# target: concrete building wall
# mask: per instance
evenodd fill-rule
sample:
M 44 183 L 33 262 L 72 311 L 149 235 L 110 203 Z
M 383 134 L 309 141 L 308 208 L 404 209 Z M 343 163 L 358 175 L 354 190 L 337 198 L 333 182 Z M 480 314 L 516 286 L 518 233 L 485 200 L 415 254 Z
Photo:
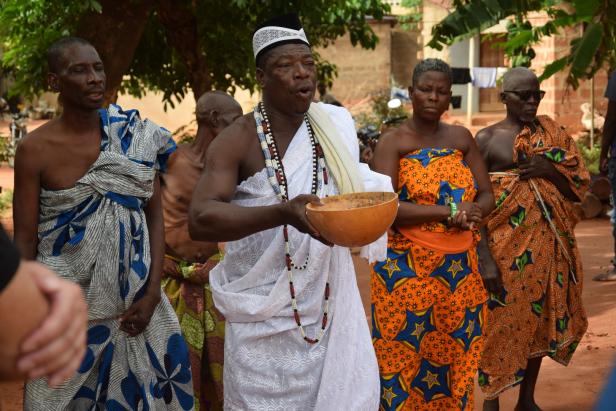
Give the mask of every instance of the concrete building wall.
M 448 48 L 448 60 L 445 61 L 452 67 L 457 67 L 461 68 L 469 66 L 469 50 L 471 41 L 474 42 L 475 52 L 473 66 L 479 66 L 479 37 L 475 37 L 470 39 L 464 40 L 454 44 Z M 467 108 L 469 92 L 468 94 L 469 88 L 467 84 L 454 84 L 452 87 L 452 96 L 462 96 L 460 108 L 453 111 L 456 114 L 466 113 Z M 473 97 L 472 102 L 472 108 L 473 112 L 479 112 L 479 89 L 473 87 L 471 88 Z

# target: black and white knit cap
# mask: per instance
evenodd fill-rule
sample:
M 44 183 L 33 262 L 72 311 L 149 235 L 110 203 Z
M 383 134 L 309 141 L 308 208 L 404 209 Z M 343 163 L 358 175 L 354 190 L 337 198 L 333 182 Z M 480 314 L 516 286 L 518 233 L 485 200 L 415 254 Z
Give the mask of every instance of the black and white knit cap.
M 310 45 L 297 14 L 291 13 L 270 19 L 258 26 L 253 35 L 253 50 L 255 61 L 263 53 L 275 47 L 285 44 L 297 43 Z

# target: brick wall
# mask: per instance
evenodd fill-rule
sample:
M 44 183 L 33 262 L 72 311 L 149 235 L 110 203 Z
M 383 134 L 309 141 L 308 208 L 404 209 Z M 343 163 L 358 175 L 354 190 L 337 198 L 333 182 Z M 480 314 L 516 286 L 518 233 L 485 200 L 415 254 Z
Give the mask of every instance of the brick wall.
M 556 74 L 542 83 L 541 88 L 546 91 L 546 95 L 540 106 L 540 112 L 552 116 L 571 133 L 579 132 L 583 127 L 580 121 L 582 117 L 581 104 L 591 101 L 591 80 L 580 81 L 579 89 L 574 90 L 566 85 L 567 70 Z M 560 32 L 558 35 L 543 39 L 541 43 L 534 48 L 537 54 L 533 62 L 532 68 L 538 74 L 542 73 L 545 66 L 568 53 L 570 48 L 570 41 L 581 34 L 580 28 L 572 28 Z M 603 97 L 607 82 L 607 70 L 602 70 L 594 76 L 594 95 L 595 109 L 604 115 L 607 107 L 607 100 Z M 542 21 L 538 18 L 532 23 L 538 23 Z
M 396 29 L 392 30 L 391 47 L 391 66 L 393 82 L 398 86 L 405 88 L 411 85 L 412 79 L 412 71 L 417 62 L 417 57 L 419 49 L 418 42 L 419 33 Z
M 335 64 L 338 68 L 338 77 L 334 81 L 331 93 L 345 105 L 351 105 L 364 99 L 377 92 L 390 89 L 391 57 L 391 38 L 392 24 L 388 22 L 371 22 L 372 28 L 379 38 L 379 42 L 374 50 L 365 50 L 358 46 L 354 47 L 351 43 L 348 34 L 340 38 L 333 44 L 317 50 L 321 57 Z

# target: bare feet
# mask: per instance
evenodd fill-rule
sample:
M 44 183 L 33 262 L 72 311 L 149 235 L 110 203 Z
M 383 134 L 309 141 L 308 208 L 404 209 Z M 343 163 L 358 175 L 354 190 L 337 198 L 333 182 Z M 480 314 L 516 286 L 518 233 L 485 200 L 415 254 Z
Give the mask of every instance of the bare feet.
M 499 411 L 499 400 L 500 399 L 497 398 L 490 400 L 484 400 L 483 405 L 483 411 Z
M 529 401 L 523 403 L 519 402 L 518 403 L 514 410 L 517 411 L 542 411 L 542 409 L 533 401 L 535 400 L 531 400 Z
M 616 281 L 616 268 L 612 268 L 612 269 L 606 272 L 602 273 L 599 274 L 594 277 L 593 276 L 593 281 Z

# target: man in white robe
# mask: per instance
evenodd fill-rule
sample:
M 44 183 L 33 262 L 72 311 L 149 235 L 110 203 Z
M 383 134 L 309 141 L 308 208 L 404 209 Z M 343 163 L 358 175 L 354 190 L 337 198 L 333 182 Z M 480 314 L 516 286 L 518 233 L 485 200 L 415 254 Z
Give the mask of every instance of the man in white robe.
M 241 118 L 219 135 L 208 151 L 205 172 L 194 193 L 190 216 L 190 231 L 194 240 L 227 241 L 224 260 L 209 274 L 216 307 L 226 316 L 224 383 L 225 389 L 225 410 L 311 410 L 377 410 L 379 401 L 378 369 L 349 249 L 327 245 L 306 219 L 305 205 L 328 195 L 357 191 L 391 191 L 390 178 L 373 172 L 359 162 L 359 148 L 352 118 L 344 108 L 312 102 L 316 86 L 316 71 L 308 42 L 296 16 L 285 16 L 268 22 L 255 32 L 253 43 L 257 65 L 257 78 L 263 91 L 263 102 L 251 113 Z M 293 286 L 299 317 L 295 318 L 287 270 L 283 227 L 288 226 L 289 253 L 293 263 Z M 386 244 L 384 237 L 365 250 L 372 260 L 384 257 Z M 318 152 L 317 143 L 324 153 L 325 167 L 316 167 Z M 327 324 L 322 332 L 324 306 L 328 305 Z M 328 304 L 323 300 L 327 283 L 330 291 Z M 265 144 L 269 132 L 276 144 Z M 276 154 L 282 163 L 282 171 L 277 170 Z

